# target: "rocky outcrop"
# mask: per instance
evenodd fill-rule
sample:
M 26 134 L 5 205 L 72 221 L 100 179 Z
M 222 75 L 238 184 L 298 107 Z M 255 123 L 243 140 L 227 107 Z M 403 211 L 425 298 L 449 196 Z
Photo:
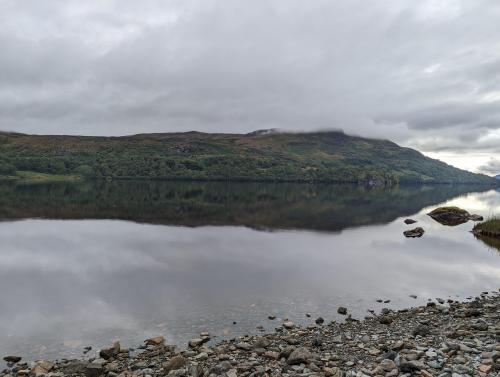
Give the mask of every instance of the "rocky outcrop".
M 469 220 L 476 221 L 482 221 L 483 217 L 479 215 L 470 215 L 467 211 L 457 207 L 440 207 L 427 214 L 432 218 L 438 222 L 444 225 L 453 226 L 459 225 L 468 222 Z

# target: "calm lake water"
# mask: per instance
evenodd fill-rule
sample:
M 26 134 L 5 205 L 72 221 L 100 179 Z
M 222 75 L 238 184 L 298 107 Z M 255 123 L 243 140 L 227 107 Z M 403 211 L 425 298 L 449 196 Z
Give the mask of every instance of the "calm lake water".
M 327 321 L 340 318 L 336 313 L 338 306 L 346 306 L 355 318 L 363 318 L 368 309 L 396 308 L 419 305 L 435 297 L 464 299 L 470 295 L 500 288 L 500 251 L 471 235 L 472 222 L 454 227 L 443 226 L 425 215 L 439 205 L 456 205 L 480 215 L 500 214 L 500 192 L 493 190 L 480 191 L 477 187 L 448 186 L 365 189 L 357 186 L 227 183 L 110 182 L 78 184 L 25 185 L 0 184 L 0 355 L 19 354 L 28 359 L 78 356 L 88 344 L 97 349 L 118 339 L 126 346 L 136 347 L 149 336 L 164 335 L 169 343 L 183 345 L 202 331 L 208 331 L 219 338 L 257 332 L 257 325 L 271 330 L 285 317 L 302 324 L 312 323 L 321 314 Z M 413 217 L 427 231 L 422 239 L 406 239 L 401 233 L 410 227 L 402 222 L 407 217 Z M 392 300 L 387 304 L 376 303 L 376 298 Z M 269 314 L 279 316 L 274 322 L 267 319 Z

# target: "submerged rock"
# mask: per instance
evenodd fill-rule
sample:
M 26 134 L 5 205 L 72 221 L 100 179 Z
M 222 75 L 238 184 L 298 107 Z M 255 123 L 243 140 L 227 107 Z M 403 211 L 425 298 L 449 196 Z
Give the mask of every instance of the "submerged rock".
M 416 228 L 411 230 L 406 231 L 403 233 L 405 237 L 412 238 L 416 238 L 421 237 L 424 235 L 425 231 L 423 228 L 419 227 Z

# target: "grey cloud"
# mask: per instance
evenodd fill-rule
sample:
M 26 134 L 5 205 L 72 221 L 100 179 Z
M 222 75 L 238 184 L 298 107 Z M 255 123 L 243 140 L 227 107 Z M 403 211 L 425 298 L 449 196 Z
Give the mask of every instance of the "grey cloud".
M 495 158 L 491 158 L 487 163 L 479 167 L 478 169 L 483 172 L 487 174 L 496 175 L 500 174 L 500 159 Z
M 0 8 L 0 129 L 37 133 L 96 134 L 117 135 L 144 132 L 163 132 L 188 130 L 242 132 L 268 127 L 296 130 L 343 128 L 347 133 L 386 138 L 427 151 L 439 149 L 467 150 L 472 147 L 500 153 L 489 136 L 500 129 L 500 30 L 498 26 L 500 4 L 494 0 L 463 1 L 459 0 L 391 1 L 382 2 L 310 0 L 264 0 L 259 2 L 210 0 L 159 1 L 109 0 L 28 2 L 13 0 L 2 0 Z

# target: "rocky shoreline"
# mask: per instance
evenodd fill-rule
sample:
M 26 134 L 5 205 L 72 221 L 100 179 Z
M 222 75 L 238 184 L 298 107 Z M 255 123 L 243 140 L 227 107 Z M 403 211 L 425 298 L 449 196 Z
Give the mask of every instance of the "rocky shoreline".
M 272 316 L 268 319 L 276 322 L 276 332 L 259 336 L 245 336 L 221 342 L 213 346 L 206 345 L 210 338 L 209 333 L 202 333 L 199 338 L 190 341 L 188 349 L 180 350 L 173 346 L 165 344 L 165 339 L 161 336 L 146 340 L 140 350 L 123 349 L 117 341 L 111 347 L 101 350 L 98 358 L 53 361 L 41 360 L 29 364 L 21 362 L 20 357 L 8 356 L 4 358 L 10 366 L 0 373 L 1 377 L 34 376 L 60 377 L 64 376 L 105 377 L 153 377 L 160 376 L 183 377 L 260 377 L 277 376 L 304 377 L 425 376 L 455 377 L 468 376 L 500 376 L 500 292 L 483 292 L 480 296 L 469 302 L 444 301 L 430 302 L 426 306 L 395 311 L 384 308 L 379 316 L 373 313 L 360 321 L 347 316 L 345 321 L 326 324 L 322 318 L 316 318 L 309 327 L 300 327 L 287 320 L 280 321 Z M 339 313 L 348 314 L 346 308 L 339 308 Z

